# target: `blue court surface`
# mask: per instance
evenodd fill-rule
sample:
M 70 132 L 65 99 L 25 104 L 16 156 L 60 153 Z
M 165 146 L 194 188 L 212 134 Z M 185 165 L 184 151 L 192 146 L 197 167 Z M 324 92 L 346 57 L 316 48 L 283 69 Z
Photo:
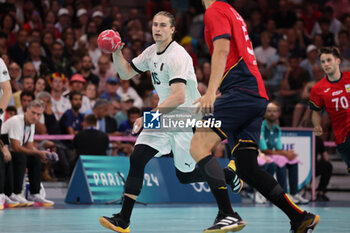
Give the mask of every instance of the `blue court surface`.
M 53 233 L 64 232 L 66 233 L 113 232 L 100 226 L 98 219 L 103 215 L 111 216 L 114 213 L 120 211 L 120 205 L 68 205 L 61 203 L 57 203 L 54 208 L 33 208 L 7 209 L 0 212 L 0 232 L 36 233 L 41 232 Z M 212 224 L 217 212 L 216 206 L 205 204 L 166 204 L 158 205 L 153 204 L 148 206 L 136 205 L 131 221 L 131 232 L 154 233 L 176 233 L 180 232 L 189 233 L 200 233 L 204 229 Z M 289 220 L 278 208 L 267 205 L 267 206 L 247 204 L 233 207 L 248 224 L 241 232 L 252 233 L 275 233 L 289 232 Z M 331 202 L 321 206 L 313 203 L 302 206 L 305 210 L 318 213 L 321 218 L 320 222 L 314 232 L 321 233 L 348 233 L 350 224 L 350 204 L 347 202 Z

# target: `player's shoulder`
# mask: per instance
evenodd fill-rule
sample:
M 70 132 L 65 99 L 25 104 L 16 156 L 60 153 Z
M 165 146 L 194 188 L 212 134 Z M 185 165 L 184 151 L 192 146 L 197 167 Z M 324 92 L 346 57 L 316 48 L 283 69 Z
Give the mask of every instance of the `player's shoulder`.
M 350 79 L 350 72 L 348 71 L 344 71 L 343 73 L 342 71 L 342 76 L 347 79 Z
M 151 45 L 146 48 L 142 53 L 147 54 L 151 54 L 156 52 L 156 44 L 155 43 Z
M 189 58 L 190 56 L 183 46 L 182 46 L 175 41 L 173 41 L 170 45 L 168 49 L 170 49 L 169 50 L 167 54 L 167 58 L 169 59 L 180 60 L 184 60 L 185 58 Z

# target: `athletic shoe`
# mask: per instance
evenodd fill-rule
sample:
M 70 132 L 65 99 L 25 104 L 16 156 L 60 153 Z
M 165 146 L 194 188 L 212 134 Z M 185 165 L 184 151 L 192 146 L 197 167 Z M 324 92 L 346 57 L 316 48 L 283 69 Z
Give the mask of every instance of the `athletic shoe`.
M 304 217 L 301 221 L 297 222 L 292 222 L 290 223 L 291 225 L 290 233 L 311 233 L 318 223 L 320 219 L 319 215 L 315 215 L 311 213 L 309 213 L 305 211 Z
M 34 203 L 25 199 L 21 194 L 16 194 L 12 193 L 10 197 L 9 197 L 12 201 L 17 202 L 19 203 L 18 207 L 28 207 L 33 206 Z
M 322 194 L 318 193 L 316 197 L 316 200 L 315 201 L 323 202 L 327 202 L 331 200 L 324 194 Z
M 310 201 L 304 198 L 299 194 L 292 195 L 290 194 L 288 195 L 295 204 L 308 204 L 309 202 Z
M 10 198 L 5 195 L 5 202 L 4 207 L 7 208 L 12 208 L 20 206 L 20 203 L 16 201 L 11 200 Z
M 267 202 L 266 198 L 259 192 L 256 191 L 255 193 L 254 202 L 258 204 L 266 204 Z
M 238 193 L 242 190 L 243 186 L 243 181 L 239 178 L 237 173 L 236 172 L 237 169 L 236 168 L 235 162 L 234 160 L 230 160 L 229 164 L 224 169 L 225 179 L 227 184 L 230 186 L 233 193 Z
M 112 230 L 116 232 L 123 233 L 129 233 L 130 231 L 129 227 L 130 223 L 130 222 L 125 221 L 120 215 L 121 214 L 114 214 L 113 217 L 109 217 L 103 216 L 99 218 L 99 221 L 102 226 L 108 229 Z
M 4 209 L 5 201 L 5 194 L 0 194 L 0 210 L 3 210 Z
M 246 222 L 242 220 L 240 216 L 236 212 L 232 215 L 225 215 L 220 210 L 214 222 L 214 225 L 206 229 L 203 233 L 217 233 L 236 232 L 241 230 L 245 227 L 246 223 Z
M 37 207 L 49 207 L 54 205 L 54 202 L 46 199 L 44 197 L 39 194 L 32 194 L 28 196 L 28 200 L 32 201 L 34 202 L 34 206 Z

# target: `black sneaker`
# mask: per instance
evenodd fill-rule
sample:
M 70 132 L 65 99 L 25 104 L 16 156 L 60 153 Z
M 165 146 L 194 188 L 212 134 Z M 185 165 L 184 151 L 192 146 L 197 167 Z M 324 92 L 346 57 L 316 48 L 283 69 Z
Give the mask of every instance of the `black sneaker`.
M 130 223 L 130 222 L 125 221 L 120 215 L 121 214 L 114 214 L 113 217 L 109 217 L 103 216 L 99 218 L 99 221 L 102 226 L 111 230 L 121 233 L 129 233 L 130 231 L 129 227 Z
M 238 193 L 242 190 L 243 186 L 243 181 L 239 178 L 237 173 L 236 172 L 236 168 L 235 161 L 233 160 L 231 160 L 227 166 L 227 167 L 224 168 L 225 179 L 226 183 L 230 186 L 233 193 Z
M 214 225 L 204 230 L 204 233 L 218 233 L 235 232 L 239 231 L 245 227 L 246 223 L 246 222 L 242 220 L 240 216 L 236 212 L 232 215 L 226 215 L 219 211 L 219 212 L 214 222 Z
M 291 222 L 291 226 L 290 233 L 312 233 L 314 228 L 315 228 L 318 223 L 320 219 L 319 215 L 315 215 L 311 213 L 309 213 L 305 211 L 305 213 L 304 217 L 301 221 L 297 222 Z

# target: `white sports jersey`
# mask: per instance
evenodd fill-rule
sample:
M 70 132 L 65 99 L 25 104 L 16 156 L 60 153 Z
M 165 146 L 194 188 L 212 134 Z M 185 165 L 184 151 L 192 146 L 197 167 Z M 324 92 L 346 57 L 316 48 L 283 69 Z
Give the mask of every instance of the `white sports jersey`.
M 151 72 L 152 81 L 160 100 L 159 99 L 159 104 L 163 102 L 171 93 L 171 83 L 180 81 L 186 83 L 186 95 L 184 104 L 177 107 L 191 107 L 193 102 L 200 97 L 199 91 L 197 89 L 197 80 L 196 78 L 192 59 L 185 49 L 173 40 L 164 51 L 160 53 L 157 53 L 156 44 L 150 46 L 137 57 L 133 59 L 131 64 L 133 68 L 136 71 L 140 73 L 144 72 L 148 70 Z

